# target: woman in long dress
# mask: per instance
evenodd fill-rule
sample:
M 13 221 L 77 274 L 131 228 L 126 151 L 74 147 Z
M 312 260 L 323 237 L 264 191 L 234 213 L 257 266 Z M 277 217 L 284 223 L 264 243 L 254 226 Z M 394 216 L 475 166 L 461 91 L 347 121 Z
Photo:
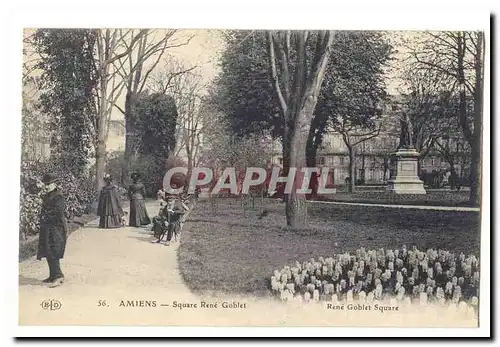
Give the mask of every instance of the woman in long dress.
M 139 180 L 139 176 L 136 172 L 131 176 L 133 183 L 129 186 L 130 211 L 129 226 L 138 227 L 152 223 L 147 212 L 144 199 L 145 193 L 145 188 L 143 184 Z
M 98 214 L 100 218 L 99 228 L 117 228 L 122 226 L 122 218 L 124 213 L 122 208 L 121 203 L 119 196 L 116 186 L 112 184 L 112 179 L 110 175 L 106 175 L 104 179 L 106 184 L 102 189 L 100 195 L 98 207 Z

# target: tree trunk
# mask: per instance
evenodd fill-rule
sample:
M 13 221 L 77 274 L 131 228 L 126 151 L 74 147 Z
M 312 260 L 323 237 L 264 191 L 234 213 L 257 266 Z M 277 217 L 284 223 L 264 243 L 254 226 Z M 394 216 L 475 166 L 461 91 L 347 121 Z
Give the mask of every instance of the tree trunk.
M 315 140 L 314 141 L 314 136 L 309 136 L 307 141 L 306 150 L 306 161 L 307 167 L 315 167 L 316 165 L 318 146 Z
M 349 193 L 353 193 L 355 190 L 355 178 L 356 180 L 355 170 L 356 166 L 355 165 L 355 150 L 353 146 L 346 146 L 348 147 L 349 157 L 349 171 L 350 175 L 349 179 L 348 190 Z
M 366 180 L 365 167 L 365 155 L 363 152 L 362 157 L 362 161 L 361 176 L 360 178 L 363 184 L 365 184 Z M 364 147 L 364 143 L 363 141 L 363 145 Z
M 481 200 L 481 174 L 482 176 L 481 167 L 481 145 L 480 138 L 473 142 L 472 151 L 471 165 L 470 180 L 470 190 L 469 203 L 474 206 L 480 206 Z
M 475 206 L 479 206 L 481 202 L 481 198 L 482 154 L 482 129 L 483 107 L 483 61 L 484 57 L 483 40 L 483 33 L 479 33 L 476 46 L 475 67 L 476 80 L 474 98 L 474 127 L 472 135 L 471 152 L 471 167 L 470 190 L 469 203 Z
M 315 167 L 316 165 L 317 152 L 321 142 L 327 123 L 328 117 L 320 113 L 314 116 L 313 120 L 312 120 L 307 141 L 306 154 L 306 161 L 308 167 Z
M 95 187 L 97 192 L 100 192 L 104 184 L 104 175 L 106 160 L 106 144 L 107 122 L 108 100 L 106 99 L 107 93 L 107 74 L 105 69 L 103 74 L 101 71 L 100 82 L 100 91 L 101 95 L 100 102 L 98 118 L 97 137 L 96 160 L 96 174 Z
M 100 140 L 98 144 L 98 149 L 96 153 L 96 189 L 99 193 L 104 185 L 104 180 L 103 182 L 105 172 L 106 160 L 106 145 L 105 141 Z
M 130 172 L 132 159 L 135 151 L 135 142 L 133 124 L 132 119 L 134 116 L 134 112 L 136 103 L 136 99 L 131 92 L 127 92 L 125 102 L 125 116 L 124 114 L 125 122 L 125 149 L 123 161 L 122 176 L 122 185 L 126 186 L 129 181 Z
M 297 194 L 297 189 L 301 189 L 305 173 L 300 172 L 302 168 L 307 167 L 306 162 L 306 149 L 308 140 L 308 136 L 311 124 L 309 120 L 311 119 L 315 104 L 315 100 L 311 97 L 306 101 L 306 105 L 301 109 L 295 119 L 294 129 L 290 144 L 290 167 L 296 168 L 296 173 L 292 190 L 286 202 L 286 213 L 287 225 L 293 229 L 299 229 L 307 226 L 307 204 L 305 192 Z

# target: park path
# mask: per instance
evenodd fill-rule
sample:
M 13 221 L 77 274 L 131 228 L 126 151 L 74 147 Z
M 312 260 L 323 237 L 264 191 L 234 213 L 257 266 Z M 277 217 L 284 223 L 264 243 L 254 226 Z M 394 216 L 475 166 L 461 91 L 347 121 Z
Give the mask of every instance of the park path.
M 97 229 L 98 219 L 70 234 L 68 240 L 65 257 L 60 263 L 66 278 L 65 282 L 61 287 L 50 288 L 39 282 L 48 276 L 48 268 L 45 260 L 38 262 L 34 256 L 19 264 L 19 325 L 50 325 L 125 324 L 138 324 L 134 311 L 144 317 L 144 324 L 167 324 L 182 321 L 182 317 L 173 318 L 168 312 L 173 300 L 184 301 L 198 300 L 188 289 L 183 282 L 178 269 L 177 255 L 178 243 L 168 246 L 151 243 L 152 237 L 146 229 L 127 227 L 116 229 Z M 122 300 L 144 300 L 155 301 L 155 307 L 128 307 L 120 306 Z M 55 300 L 61 303 L 61 309 L 55 310 L 43 309 L 41 303 L 48 300 Z M 147 202 L 147 209 L 152 218 L 160 208 L 156 202 Z

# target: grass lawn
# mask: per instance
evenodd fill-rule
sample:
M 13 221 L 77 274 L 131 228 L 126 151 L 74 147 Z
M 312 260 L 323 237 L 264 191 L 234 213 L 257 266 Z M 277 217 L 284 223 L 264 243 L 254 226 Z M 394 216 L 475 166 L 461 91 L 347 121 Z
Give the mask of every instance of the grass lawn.
M 265 207 L 270 213 L 261 219 L 260 202 L 256 203 L 255 208 L 244 211 L 239 199 L 225 198 L 213 204 L 208 201 L 200 201 L 184 226 L 179 252 L 180 271 L 187 285 L 194 292 L 200 294 L 251 294 L 259 296 L 269 296 L 268 281 L 274 270 L 295 262 L 323 256 L 327 257 L 340 252 L 353 251 L 360 247 L 370 248 L 400 248 L 403 244 L 416 246 L 420 248 L 443 248 L 452 251 L 479 255 L 479 242 L 480 236 L 479 213 L 419 210 L 374 207 L 316 204 L 310 205 L 308 215 L 309 229 L 297 231 L 286 230 L 285 205 L 277 200 L 265 200 Z
M 402 195 L 392 194 L 380 189 L 357 189 L 360 187 L 356 187 L 357 191 L 351 194 L 343 191 L 338 191 L 331 199 L 323 199 L 330 201 L 367 203 L 382 204 L 417 205 L 444 206 L 470 206 L 468 201 L 470 192 L 468 191 L 448 191 L 440 190 L 438 191 L 428 190 L 426 195 Z

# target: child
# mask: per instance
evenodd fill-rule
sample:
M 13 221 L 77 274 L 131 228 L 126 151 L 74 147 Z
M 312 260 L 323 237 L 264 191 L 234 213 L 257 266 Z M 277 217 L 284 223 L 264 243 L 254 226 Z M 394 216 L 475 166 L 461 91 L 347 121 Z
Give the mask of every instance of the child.
M 157 199 L 159 202 L 161 207 L 162 206 L 165 201 L 166 197 L 166 193 L 163 187 L 157 192 Z

